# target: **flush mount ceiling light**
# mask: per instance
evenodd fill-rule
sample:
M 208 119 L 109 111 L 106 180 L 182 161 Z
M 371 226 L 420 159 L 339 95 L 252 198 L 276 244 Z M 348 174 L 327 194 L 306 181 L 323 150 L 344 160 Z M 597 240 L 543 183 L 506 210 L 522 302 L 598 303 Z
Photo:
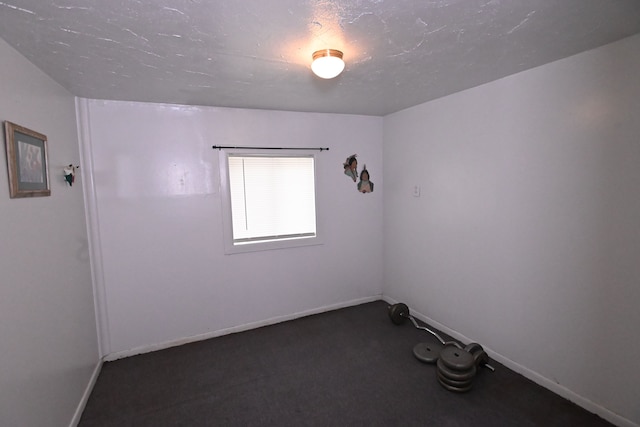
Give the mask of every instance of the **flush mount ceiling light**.
M 333 49 L 322 49 L 324 50 L 319 50 L 313 53 L 313 61 L 311 67 L 314 74 L 324 79 L 330 79 L 336 77 L 344 70 L 345 64 L 342 58 L 343 54 L 341 51 Z

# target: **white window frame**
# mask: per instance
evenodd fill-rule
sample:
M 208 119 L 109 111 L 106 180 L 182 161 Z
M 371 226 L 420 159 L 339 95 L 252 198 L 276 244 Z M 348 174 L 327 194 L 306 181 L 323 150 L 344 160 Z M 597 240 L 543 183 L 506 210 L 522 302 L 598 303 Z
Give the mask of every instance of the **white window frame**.
M 253 149 L 249 150 L 219 149 L 220 191 L 222 206 L 224 252 L 229 255 L 234 254 L 268 250 L 274 250 L 323 244 L 322 237 L 321 223 L 318 213 L 318 182 L 317 178 L 318 164 L 320 156 L 313 152 L 297 150 L 259 150 Z M 315 187 L 314 192 L 315 202 L 316 231 L 315 236 L 262 242 L 255 242 L 248 244 L 235 244 L 233 240 L 233 227 L 229 175 L 228 159 L 230 155 L 288 157 L 311 156 L 314 160 L 314 177 Z

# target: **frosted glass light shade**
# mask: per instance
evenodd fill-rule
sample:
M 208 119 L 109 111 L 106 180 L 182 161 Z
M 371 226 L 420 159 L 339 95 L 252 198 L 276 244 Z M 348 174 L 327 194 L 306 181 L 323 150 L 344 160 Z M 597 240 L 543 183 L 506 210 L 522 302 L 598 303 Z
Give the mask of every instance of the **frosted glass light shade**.
M 345 64 L 342 59 L 343 55 L 341 51 L 333 49 L 323 49 L 313 53 L 313 61 L 311 67 L 314 74 L 324 79 L 330 79 L 339 75 L 345 69 Z

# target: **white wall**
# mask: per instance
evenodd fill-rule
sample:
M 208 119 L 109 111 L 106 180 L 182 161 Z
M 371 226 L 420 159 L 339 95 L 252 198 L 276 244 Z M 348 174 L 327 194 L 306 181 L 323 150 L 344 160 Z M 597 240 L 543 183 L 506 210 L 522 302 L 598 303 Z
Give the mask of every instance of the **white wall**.
M 382 118 L 358 116 L 196 107 L 91 100 L 82 102 L 86 143 L 93 166 L 97 239 L 103 272 L 99 282 L 104 292 L 102 307 L 106 324 L 104 352 L 112 358 L 165 346 L 192 337 L 210 336 L 243 327 L 253 326 L 292 315 L 380 296 L 382 289 Z M 231 255 L 224 254 L 217 150 L 211 145 L 326 147 L 331 149 L 318 154 L 318 197 L 319 217 L 325 232 L 324 245 L 299 248 Z M 354 152 L 369 168 L 376 190 L 369 194 L 358 194 L 354 183 L 343 174 L 342 162 Z
M 640 35 L 635 37 L 388 116 L 384 119 L 385 233 L 385 295 L 408 303 L 412 308 L 468 339 L 478 341 L 530 376 L 617 422 L 640 422 L 640 372 L 638 368 L 640 311 L 640 100 Z M 414 185 L 421 186 L 421 198 L 411 197 Z
M 10 199 L 4 141 L 0 164 L 0 278 L 0 426 L 69 426 L 98 363 L 98 349 L 81 177 L 71 189 L 65 184 L 62 172 L 63 165 L 78 164 L 80 159 L 73 97 L 0 39 L 0 121 L 8 120 L 46 135 L 48 139 L 51 188 L 51 197 Z

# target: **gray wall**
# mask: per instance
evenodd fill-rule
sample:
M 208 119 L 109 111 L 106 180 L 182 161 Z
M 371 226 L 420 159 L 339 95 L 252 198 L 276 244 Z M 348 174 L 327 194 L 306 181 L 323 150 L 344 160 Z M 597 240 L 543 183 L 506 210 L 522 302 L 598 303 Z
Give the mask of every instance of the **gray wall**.
M 84 132 L 83 143 L 92 154 L 86 163 L 93 166 L 95 213 L 96 253 L 103 254 L 98 261 L 102 265 L 100 310 L 108 326 L 103 329 L 104 352 L 110 359 L 283 320 L 294 316 L 378 298 L 382 293 L 382 210 L 383 191 L 382 166 L 382 118 L 351 115 L 302 113 L 90 100 L 81 102 Z M 317 154 L 317 207 L 322 245 L 228 255 L 224 254 L 222 210 L 218 153 L 212 145 L 283 147 L 327 147 L 331 149 Z M 352 180 L 343 173 L 343 162 L 353 153 L 358 154 L 361 169 L 366 162 L 375 185 L 373 194 L 361 194 Z
M 411 308 L 465 339 L 478 341 L 493 351 L 504 362 L 550 388 L 618 422 L 627 422 L 616 415 L 640 424 L 640 371 L 637 367 L 640 288 L 640 64 L 640 35 L 635 37 L 388 116 L 384 120 L 385 232 L 385 296 L 409 303 Z M 411 196 L 415 185 L 421 186 L 421 197 Z
M 98 350 L 83 196 L 82 178 L 70 189 L 63 181 L 62 167 L 71 163 L 78 165 L 79 157 L 74 98 L 0 39 L 0 121 L 8 120 L 46 135 L 48 139 L 51 188 L 51 197 L 10 199 L 4 142 L 0 162 L 0 281 L 0 423 L 3 427 L 66 426 L 70 424 L 98 362 Z

